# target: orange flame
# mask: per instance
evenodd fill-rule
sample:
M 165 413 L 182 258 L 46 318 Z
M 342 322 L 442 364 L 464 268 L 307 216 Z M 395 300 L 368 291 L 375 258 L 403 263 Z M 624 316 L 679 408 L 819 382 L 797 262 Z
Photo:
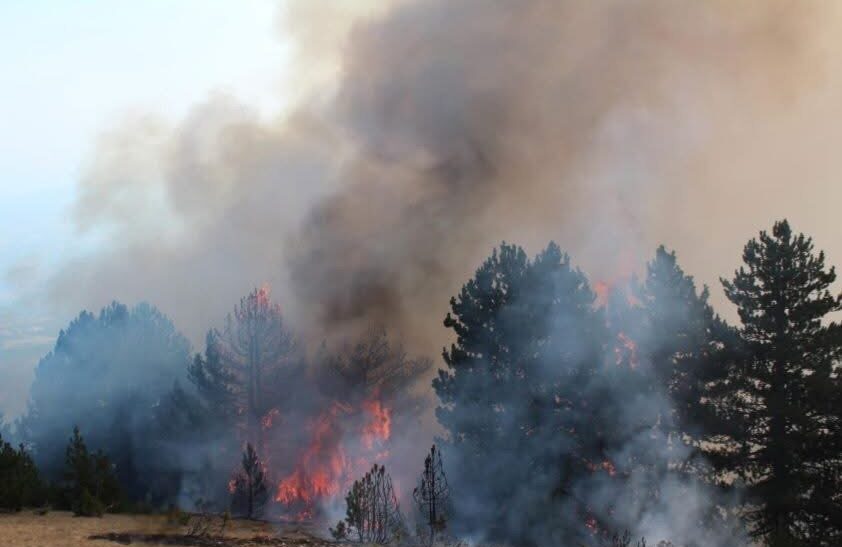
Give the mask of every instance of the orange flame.
M 607 459 L 603 461 L 598 463 L 586 462 L 587 467 L 591 472 L 602 471 L 606 472 L 611 477 L 615 476 L 617 472 L 614 463 Z
M 391 432 L 391 414 L 388 408 L 384 407 L 379 400 L 372 400 L 363 402 L 363 409 L 371 416 L 371 420 L 363 427 L 363 442 L 367 449 L 373 448 L 376 442 L 381 442 L 389 439 Z
M 306 520 L 312 518 L 316 503 L 337 497 L 346 489 L 355 476 L 359 475 L 375 461 L 389 455 L 385 450 L 372 454 L 373 449 L 382 448 L 391 435 L 391 411 L 377 399 L 363 401 L 360 410 L 355 411 L 351 406 L 336 401 L 310 425 L 311 440 L 292 473 L 285 477 L 278 483 L 275 500 L 284 505 L 286 510 L 297 511 L 293 520 Z M 348 457 L 348 450 L 345 445 L 343 421 L 361 414 L 366 418 L 357 433 L 365 452 L 354 458 Z
M 619 332 L 617 336 L 618 345 L 614 348 L 617 365 L 621 365 L 624 360 L 627 356 L 629 365 L 632 368 L 636 368 L 639 363 L 639 359 L 637 349 L 637 344 L 627 335 L 623 332 Z
M 611 290 L 611 286 L 608 282 L 601 280 L 595 282 L 593 287 L 596 298 L 595 305 L 600 306 L 604 306 L 607 304 L 609 295 Z

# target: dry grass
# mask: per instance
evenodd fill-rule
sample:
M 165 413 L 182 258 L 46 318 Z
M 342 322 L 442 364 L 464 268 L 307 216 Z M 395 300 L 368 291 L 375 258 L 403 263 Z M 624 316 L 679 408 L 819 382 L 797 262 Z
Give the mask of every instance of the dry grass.
M 115 547 L 118 543 L 102 539 L 91 539 L 91 536 L 114 534 L 124 536 L 128 534 L 136 538 L 161 535 L 177 537 L 185 533 L 185 528 L 168 523 L 166 516 L 150 515 L 106 515 L 101 518 L 78 518 L 67 512 L 51 512 L 45 515 L 39 515 L 32 511 L 25 511 L 15 514 L 0 514 L 0 547 Z M 231 545 L 247 545 L 252 543 L 249 539 L 263 539 L 264 546 L 271 537 L 271 544 L 282 546 L 315 546 L 327 543 L 314 537 L 307 528 L 283 528 L 269 523 L 234 520 L 230 523 L 225 534 Z M 172 542 L 141 542 L 136 539 L 131 543 L 144 547 L 172 547 Z M 226 541 L 216 544 L 224 546 L 230 544 Z

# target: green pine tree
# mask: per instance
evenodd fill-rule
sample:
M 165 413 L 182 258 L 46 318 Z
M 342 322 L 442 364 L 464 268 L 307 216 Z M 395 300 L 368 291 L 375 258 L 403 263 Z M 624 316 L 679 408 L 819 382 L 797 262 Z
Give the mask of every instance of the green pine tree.
M 44 489 L 33 460 L 22 445 L 16 450 L 0 436 L 0 510 L 13 511 L 20 511 L 23 507 L 38 505 L 43 501 Z
M 65 507 L 73 510 L 75 514 L 82 516 L 99 516 L 106 510 L 113 510 L 121 500 L 121 491 L 112 465 L 107 457 L 101 452 L 90 454 L 78 427 L 74 427 L 73 434 L 66 449 L 65 466 L 62 485 L 62 501 Z
M 609 340 L 603 313 L 594 306 L 595 298 L 583 273 L 572 266 L 569 257 L 552 243 L 531 261 L 519 246 L 503 244 L 480 267 L 452 301 L 444 325 L 455 333 L 456 343 L 442 353 L 447 366 L 432 383 L 441 404 L 435 414 L 449 435 L 449 460 L 454 471 L 451 485 L 462 493 L 464 502 L 454 506 L 454 517 L 498 540 L 525 541 L 537 526 L 558 525 L 578 528 L 578 533 L 587 534 L 580 517 L 553 504 L 571 495 L 573 484 L 605 461 L 613 419 L 616 408 L 598 390 L 599 378 Z M 487 506 L 486 500 L 507 500 L 519 492 L 530 492 L 529 499 L 514 510 L 508 503 L 497 504 L 488 511 L 468 513 L 471 506 Z M 570 515 L 569 523 L 560 523 L 559 514 Z M 583 503 L 576 510 L 589 511 Z
M 775 224 L 771 233 L 761 232 L 759 238 L 750 240 L 743 251 L 744 266 L 735 272 L 733 280 L 722 280 L 727 296 L 737 307 L 742 324 L 739 331 L 744 349 L 739 365 L 739 378 L 731 384 L 733 414 L 741 416 L 742 434 L 739 451 L 724 459 L 725 467 L 745 482 L 748 504 L 747 515 L 754 534 L 783 542 L 798 540 L 817 545 L 839 545 L 842 540 L 842 447 L 842 393 L 839 376 L 839 361 L 842 356 L 842 326 L 831 319 L 830 314 L 842 310 L 842 299 L 831 294 L 829 289 L 836 277 L 833 267 L 826 269 L 824 252 L 815 252 L 811 238 L 793 232 L 785 219 Z
M 639 330 L 640 352 L 651 365 L 651 372 L 657 380 L 649 384 L 649 390 L 662 390 L 669 399 L 669 414 L 659 419 L 660 428 L 677 448 L 679 462 L 685 469 L 691 462 L 700 463 L 695 457 L 688 460 L 685 449 L 690 448 L 693 453 L 717 454 L 724 446 L 732 447 L 739 432 L 726 414 L 727 387 L 732 373 L 733 354 L 738 344 L 736 331 L 718 316 L 710 305 L 708 287 L 698 291 L 692 277 L 685 274 L 679 265 L 675 254 L 661 246 L 656 251 L 655 258 L 647 265 L 646 276 L 636 295 L 643 315 L 637 323 Z M 705 468 L 694 471 L 707 473 L 712 470 Z

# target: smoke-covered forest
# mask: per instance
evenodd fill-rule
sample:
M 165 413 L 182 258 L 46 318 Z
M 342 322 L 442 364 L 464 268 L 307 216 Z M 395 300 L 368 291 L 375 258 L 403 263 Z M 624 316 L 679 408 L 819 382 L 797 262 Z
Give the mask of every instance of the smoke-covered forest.
M 753 538 L 771 545 L 838 545 L 842 538 L 842 326 L 833 320 L 842 299 L 829 291 L 836 273 L 810 239 L 782 221 L 748 241 L 733 276 L 721 281 L 725 296 L 737 307 L 740 322 L 729 324 L 710 306 L 708 287 L 698 287 L 671 250 L 657 248 L 643 275 L 613 285 L 593 284 L 554 242 L 533 256 L 517 245 L 505 243 L 494 249 L 452 299 L 442 326 L 453 340 L 437 360 L 407 355 L 396 332 L 374 325 L 356 338 L 309 348 L 296 332 L 296 317 L 287 316 L 266 287 L 251 291 L 208 331 L 205 345 L 195 352 L 170 320 L 149 304 L 113 304 L 97 313 L 82 312 L 59 335 L 54 348 L 38 365 L 25 415 L 3 429 L 0 500 L 6 510 L 47 504 L 85 515 L 113 511 L 163 511 L 173 507 L 272 520 L 323 522 L 339 540 L 372 542 L 464 540 L 525 545 L 603 545 L 639 537 L 681 545 L 745 545 Z M 434 406 L 438 437 L 431 451 L 422 426 Z
M 658 0 L 181 0 L 177 2 L 1 2 L 0 63 L 8 73 L 0 92 L 0 412 L 0 544 L 87 547 L 108 542 L 225 547 L 384 544 L 412 547 L 837 547 L 842 545 L 842 298 L 834 267 L 842 258 L 839 217 L 842 168 L 842 2 L 777 0 L 665 2 Z M 34 529 L 53 530 L 61 539 L 45 542 Z

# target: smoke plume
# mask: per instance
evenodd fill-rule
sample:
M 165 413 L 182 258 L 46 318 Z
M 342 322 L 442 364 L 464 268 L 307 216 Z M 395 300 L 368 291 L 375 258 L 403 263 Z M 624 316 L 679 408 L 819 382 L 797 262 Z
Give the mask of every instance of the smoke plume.
M 286 309 L 316 337 L 386 322 L 400 328 L 413 350 L 433 351 L 443 341 L 439 324 L 448 298 L 495 243 L 505 239 L 535 247 L 554 237 L 597 280 L 629 274 L 663 241 L 678 250 L 688 268 L 706 281 L 732 269 L 740 242 L 724 238 L 727 231 L 750 234 L 773 214 L 804 215 L 810 198 L 795 186 L 806 181 L 814 190 L 826 182 L 812 171 L 836 159 L 824 141 L 838 132 L 822 119 L 829 107 L 832 60 L 827 53 L 834 19 L 828 4 L 769 2 L 676 4 L 668 2 L 432 2 L 403 1 L 378 9 L 310 2 L 292 5 L 303 82 L 295 91 L 300 104 L 278 119 L 264 119 L 231 97 L 213 96 L 173 127 L 151 116 L 129 120 L 104 134 L 80 184 L 74 218 L 83 237 L 99 242 L 55 276 L 50 294 L 69 309 L 92 307 L 113 299 L 154 301 L 197 341 L 207 327 L 207 317 L 221 317 L 245 289 L 269 281 Z M 820 214 L 798 223 L 819 236 L 829 231 Z M 821 119 L 819 134 L 804 141 L 800 127 Z

